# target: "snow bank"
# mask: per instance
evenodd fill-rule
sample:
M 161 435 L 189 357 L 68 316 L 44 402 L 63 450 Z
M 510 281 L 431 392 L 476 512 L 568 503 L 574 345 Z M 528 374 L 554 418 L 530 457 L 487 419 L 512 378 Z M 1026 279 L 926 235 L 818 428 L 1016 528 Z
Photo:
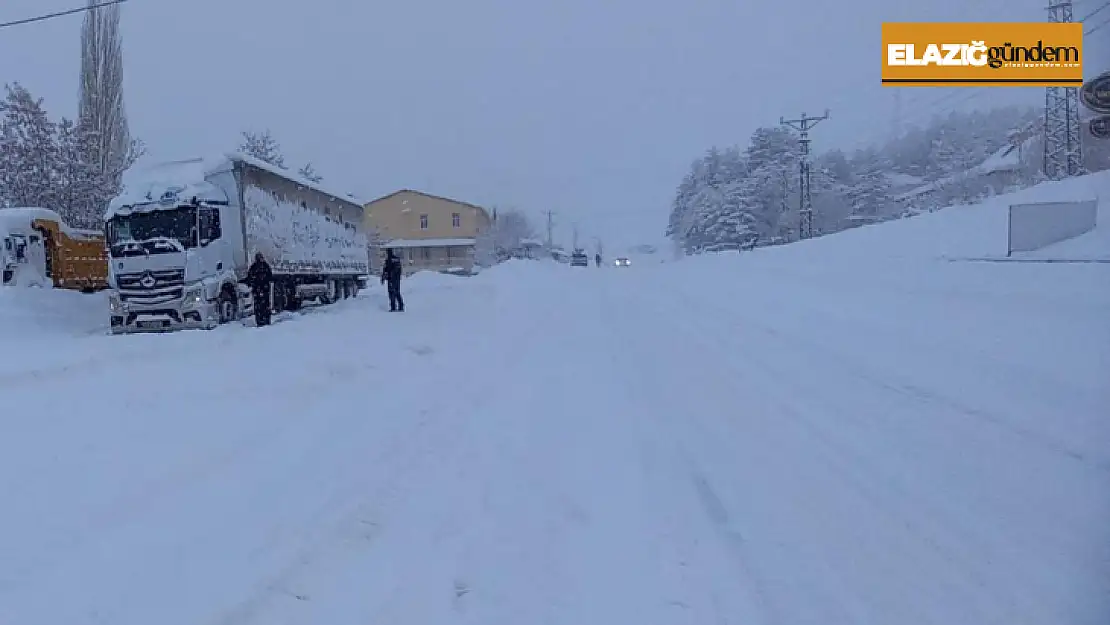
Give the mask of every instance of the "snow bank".
M 21 338 L 54 336 L 67 337 L 88 335 L 108 330 L 108 297 L 103 293 L 86 294 L 64 289 L 11 288 L 0 288 L 0 342 L 9 345 Z
M 1008 206 L 1013 203 L 1040 202 L 1096 198 L 1100 200 L 1097 232 L 1110 229 L 1110 170 L 1057 182 L 1048 182 L 1016 192 L 997 196 L 981 204 L 949 207 L 935 212 L 856 228 L 821 237 L 784 246 L 757 249 L 752 253 L 757 256 L 771 255 L 777 257 L 784 254 L 819 262 L 833 255 L 839 263 L 849 260 L 867 262 L 937 258 L 1005 257 L 1007 249 L 1007 224 Z M 1091 233 L 1091 240 L 1103 240 L 1104 234 Z M 1101 253 L 1110 257 L 1110 249 L 1103 249 Z

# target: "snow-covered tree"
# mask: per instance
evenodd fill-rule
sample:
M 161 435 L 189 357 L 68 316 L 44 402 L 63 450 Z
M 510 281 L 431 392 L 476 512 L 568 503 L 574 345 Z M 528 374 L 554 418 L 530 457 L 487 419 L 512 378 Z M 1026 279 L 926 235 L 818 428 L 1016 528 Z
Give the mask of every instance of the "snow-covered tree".
M 324 179 L 316 171 L 311 163 L 308 163 L 298 170 L 298 174 L 302 177 L 312 182 L 319 183 Z
M 57 162 L 55 167 L 56 209 L 66 222 L 76 227 L 97 229 L 101 227 L 105 205 L 120 188 L 117 182 L 102 176 L 95 158 L 98 147 L 98 134 L 89 126 L 63 118 L 57 126 Z
M 243 139 L 239 147 L 239 151 L 274 166 L 285 169 L 284 157 L 278 143 L 268 128 L 261 132 L 245 131 L 241 133 Z
M 41 98 L 34 98 L 26 88 L 17 83 L 6 87 L 6 97 L 0 104 L 0 192 L 9 206 L 33 206 L 51 208 L 57 205 L 57 192 L 55 184 L 55 175 L 58 159 L 58 149 L 55 140 L 56 128 L 43 107 Z
M 475 244 L 476 261 L 481 265 L 488 266 L 507 259 L 516 255 L 521 251 L 526 240 L 534 238 L 535 234 L 535 229 L 525 213 L 515 209 L 498 209 L 494 208 L 491 226 L 479 235 Z
M 57 122 L 51 121 L 40 99 L 35 99 L 21 84 L 8 85 L 6 97 L 0 104 L 0 204 L 39 206 L 55 210 L 72 226 L 94 229 L 100 228 L 105 207 L 120 190 L 123 171 L 131 166 L 142 150 L 140 143 L 132 140 L 132 147 L 122 160 L 112 160 L 109 170 L 103 170 L 100 136 L 93 123 L 82 120 L 75 122 L 64 118 Z
M 850 159 L 837 150 L 812 155 L 810 183 L 815 229 L 820 235 L 848 226 L 850 214 L 886 219 L 911 212 L 893 194 L 910 190 L 916 182 L 944 181 L 918 198 L 915 210 L 937 208 L 963 201 L 974 201 L 994 191 L 1024 188 L 1044 177 L 1039 171 L 1040 146 L 1035 137 L 1023 143 L 1022 167 L 986 175 L 975 168 L 1006 145 L 1015 145 L 1011 136 L 1017 128 L 1027 130 L 1038 122 L 1040 113 L 1033 108 L 1007 107 L 987 111 L 953 112 L 938 116 Z M 724 150 L 712 149 L 693 163 L 678 185 L 665 232 L 685 253 L 696 253 L 721 242 L 720 233 L 731 231 L 736 223 L 751 224 L 763 238 L 796 234 L 798 223 L 799 175 L 797 138 L 786 127 L 757 128 L 738 162 L 744 165 L 739 168 L 722 166 Z M 1087 168 L 1098 162 L 1110 168 L 1110 144 L 1087 147 L 1094 140 L 1085 140 Z M 737 221 L 734 210 L 741 205 L 752 220 Z M 1102 160 L 1093 156 L 1098 147 L 1104 147 Z
M 848 201 L 853 216 L 862 217 L 877 217 L 887 213 L 891 202 L 887 174 L 891 166 L 889 160 L 876 150 L 860 150 L 855 156 L 852 162 L 854 173 L 852 184 L 845 190 L 845 196 Z

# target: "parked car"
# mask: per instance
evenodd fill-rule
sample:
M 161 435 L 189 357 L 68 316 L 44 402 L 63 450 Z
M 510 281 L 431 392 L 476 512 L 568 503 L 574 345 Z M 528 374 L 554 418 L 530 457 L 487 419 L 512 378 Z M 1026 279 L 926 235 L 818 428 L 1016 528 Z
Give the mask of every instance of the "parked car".
M 630 259 L 626 257 L 620 257 L 615 259 L 614 264 L 617 267 L 627 267 L 631 265 Z
M 577 251 L 572 254 L 570 265 L 576 267 L 589 267 L 589 259 L 585 252 Z

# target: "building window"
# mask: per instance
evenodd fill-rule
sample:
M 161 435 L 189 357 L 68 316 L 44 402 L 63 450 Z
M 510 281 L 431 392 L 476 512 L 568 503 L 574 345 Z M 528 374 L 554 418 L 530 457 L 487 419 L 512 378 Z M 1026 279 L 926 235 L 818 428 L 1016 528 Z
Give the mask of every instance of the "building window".
M 452 226 L 457 229 L 461 227 L 461 217 L 460 213 L 452 213 Z
M 431 256 L 430 253 L 430 248 L 426 247 L 422 247 L 424 248 L 421 248 L 422 252 L 422 257 L 425 261 L 429 260 Z
M 429 226 L 429 216 L 426 214 L 420 214 L 420 229 L 427 230 Z

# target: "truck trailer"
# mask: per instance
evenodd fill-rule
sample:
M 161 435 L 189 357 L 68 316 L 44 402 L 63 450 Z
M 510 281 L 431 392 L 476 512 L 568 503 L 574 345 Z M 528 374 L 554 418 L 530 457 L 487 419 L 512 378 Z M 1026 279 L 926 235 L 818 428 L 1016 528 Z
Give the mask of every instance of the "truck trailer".
M 318 184 L 244 154 L 230 153 L 217 156 L 164 163 L 151 168 L 110 203 L 105 218 L 109 256 L 110 312 L 111 329 L 114 334 L 191 328 L 211 329 L 253 314 L 251 291 L 243 282 L 256 253 L 261 252 L 272 267 L 274 278 L 270 294 L 273 311 L 296 310 L 310 299 L 325 304 L 356 295 L 368 278 L 368 251 L 363 229 L 363 206 L 350 196 L 329 191 Z
M 94 292 L 108 287 L 108 264 L 104 231 L 79 229 L 68 226 L 56 211 L 40 207 L 0 208 L 0 283 L 5 285 L 52 286 L 56 288 Z

